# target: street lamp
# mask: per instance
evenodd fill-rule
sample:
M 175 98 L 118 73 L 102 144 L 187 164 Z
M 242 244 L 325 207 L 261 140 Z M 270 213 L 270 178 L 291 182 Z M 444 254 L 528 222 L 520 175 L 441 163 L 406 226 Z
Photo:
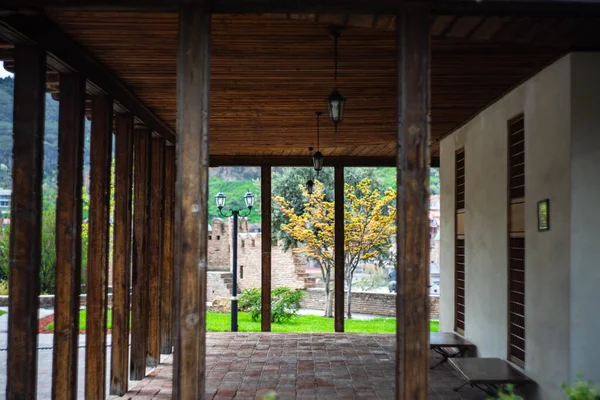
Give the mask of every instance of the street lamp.
M 215 197 L 216 204 L 220 215 L 227 218 L 231 216 L 233 217 L 233 245 L 232 278 L 231 316 L 231 332 L 238 332 L 238 319 L 237 276 L 237 254 L 238 232 L 238 216 L 246 217 L 250 214 L 254 205 L 254 195 L 248 191 L 243 198 L 248 210 L 246 214 L 241 214 L 242 209 L 230 209 L 231 215 L 227 216 L 222 211 L 225 205 L 226 199 L 226 195 L 220 191 Z

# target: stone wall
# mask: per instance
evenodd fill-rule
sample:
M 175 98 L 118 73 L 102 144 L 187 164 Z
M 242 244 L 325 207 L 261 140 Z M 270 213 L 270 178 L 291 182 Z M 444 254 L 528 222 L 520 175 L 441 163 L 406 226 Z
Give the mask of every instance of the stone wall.
M 39 295 L 39 308 L 54 308 L 55 300 L 55 295 Z M 9 295 L 0 295 L 0 307 L 8 307 L 9 303 Z M 80 306 L 86 306 L 87 299 L 86 294 L 80 294 Z M 112 293 L 108 293 L 107 298 L 108 303 L 108 307 L 111 308 L 112 306 Z
M 377 315 L 387 317 L 396 317 L 396 294 L 390 293 L 352 292 L 352 312 L 355 313 Z M 318 310 L 324 310 L 326 298 L 324 289 L 308 289 L 302 303 L 302 308 Z M 439 295 L 430 295 L 430 319 L 439 319 Z M 347 307 L 344 308 L 347 312 Z
M 241 290 L 261 287 L 261 269 L 262 257 L 261 234 L 248 232 L 248 221 L 242 217 L 239 221 L 238 238 L 238 285 Z M 307 262 L 305 257 L 295 254 L 291 250 L 283 251 L 283 247 L 275 245 L 271 248 L 272 270 L 272 287 L 288 287 L 296 289 L 305 289 L 313 284 L 313 280 L 307 279 L 306 267 Z M 231 250 L 232 246 L 232 219 L 226 221 L 216 218 L 212 222 L 212 230 L 209 234 L 208 251 L 208 271 L 230 272 L 232 260 Z M 215 274 L 208 279 L 208 297 L 210 302 L 213 297 L 219 297 L 218 293 L 223 291 L 223 282 L 219 280 L 219 274 Z
M 222 278 L 223 272 L 217 271 L 208 271 L 207 276 L 207 301 L 212 302 L 215 298 L 220 297 L 225 297 L 229 298 L 231 296 L 231 292 Z
M 231 260 L 230 250 L 231 246 L 230 227 L 231 224 L 218 218 L 212 219 L 211 230 L 209 233 L 208 250 L 208 267 L 210 271 L 223 271 L 227 272 L 230 270 Z

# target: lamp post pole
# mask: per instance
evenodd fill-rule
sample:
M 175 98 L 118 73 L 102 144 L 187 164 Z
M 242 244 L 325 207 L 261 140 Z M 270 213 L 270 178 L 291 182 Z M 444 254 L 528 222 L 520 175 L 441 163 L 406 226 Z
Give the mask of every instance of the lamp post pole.
M 232 210 L 233 222 L 233 248 L 232 253 L 233 257 L 232 264 L 232 286 L 231 309 L 231 332 L 238 332 L 238 319 L 237 276 L 237 257 L 238 235 L 238 224 L 239 210 Z
M 237 258 L 238 236 L 238 222 L 239 216 L 246 217 L 250 214 L 254 205 L 254 196 L 251 192 L 247 192 L 244 197 L 244 201 L 249 211 L 244 215 L 240 214 L 241 209 L 231 209 L 230 211 L 233 218 L 233 233 L 232 266 L 232 285 L 231 308 L 231 332 L 238 332 L 238 309 L 237 286 Z M 229 217 L 222 212 L 223 207 L 225 206 L 226 196 L 220 191 L 215 198 L 220 215 L 227 217 Z

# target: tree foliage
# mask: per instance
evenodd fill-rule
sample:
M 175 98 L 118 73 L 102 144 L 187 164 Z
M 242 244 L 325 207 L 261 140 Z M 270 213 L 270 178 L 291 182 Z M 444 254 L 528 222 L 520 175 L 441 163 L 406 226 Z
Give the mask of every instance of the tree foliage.
M 285 198 L 294 209 L 296 214 L 302 214 L 304 211 L 304 206 L 306 202 L 306 198 L 302 192 L 298 189 L 300 185 L 305 185 L 309 177 L 315 178 L 313 169 L 309 167 L 292 167 L 288 168 L 282 168 L 275 171 L 273 177 L 272 192 L 274 196 Z M 370 168 L 357 167 L 353 168 L 345 168 L 344 181 L 354 187 L 363 179 L 370 179 L 375 186 L 381 191 L 385 191 L 385 189 L 395 187 L 395 181 L 393 186 L 386 186 L 385 180 L 387 175 L 391 172 L 395 173 L 395 169 L 389 168 Z M 273 240 L 282 242 L 286 250 L 291 247 L 296 247 L 298 242 L 280 227 L 288 222 L 288 217 L 283 213 L 279 207 L 273 207 L 272 212 L 272 230 Z M 324 201 L 334 201 L 334 168 L 323 168 L 317 180 L 323 184 L 322 189 Z
M 382 194 L 369 179 L 364 178 L 355 185 L 346 182 L 344 207 L 345 221 L 345 239 L 344 252 L 346 285 L 348 292 L 348 318 L 351 318 L 351 294 L 354 272 L 359 264 L 378 257 L 381 253 L 389 250 L 391 246 L 390 239 L 395 232 L 396 211 L 394 204 L 396 196 L 395 190 L 387 190 Z M 323 183 L 316 181 L 314 193 L 309 196 L 304 185 L 298 185 L 305 199 L 302 212 L 298 214 L 289 200 L 281 196 L 274 197 L 276 205 L 289 222 L 281 225 L 282 230 L 300 244 L 294 251 L 316 261 L 320 268 L 328 301 L 325 312 L 326 317 L 332 315 L 332 306 L 331 280 L 334 267 L 334 250 L 335 208 L 334 201 L 327 201 Z

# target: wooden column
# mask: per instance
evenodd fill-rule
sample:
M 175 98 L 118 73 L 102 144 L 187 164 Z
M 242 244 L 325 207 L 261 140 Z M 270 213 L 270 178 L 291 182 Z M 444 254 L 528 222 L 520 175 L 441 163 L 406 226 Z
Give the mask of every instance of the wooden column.
M 344 202 L 345 198 L 344 191 L 344 168 L 336 165 L 334 179 L 334 194 L 335 198 L 334 213 L 335 222 L 334 233 L 334 306 L 335 332 L 344 332 L 344 270 L 345 266 L 344 249 L 345 240 L 344 223 Z
M 112 335 L 110 386 L 110 394 L 121 396 L 127 392 L 129 372 L 128 366 L 129 352 L 130 298 L 131 268 L 131 243 L 133 165 L 133 116 L 126 114 L 118 114 L 116 119 L 114 203 L 113 280 Z
M 270 167 L 263 166 L 261 169 L 261 244 L 262 251 L 261 282 L 261 328 L 262 332 L 270 332 L 271 330 L 271 233 L 271 202 L 272 194 L 271 183 L 272 171 Z
M 170 354 L 173 350 L 173 318 L 174 314 L 173 309 L 174 304 L 173 299 L 173 288 L 174 272 L 173 268 L 174 262 L 174 242 L 173 238 L 174 220 L 175 174 L 175 146 L 169 146 L 165 148 L 165 161 L 164 194 L 163 209 L 164 227 L 162 238 L 162 259 L 161 282 L 161 307 L 160 312 L 161 318 L 160 337 L 160 352 L 163 354 Z
M 132 265 L 132 293 L 131 306 L 132 310 L 131 333 L 130 374 L 130 380 L 140 380 L 145 376 L 146 360 L 147 318 L 148 273 L 146 255 L 148 228 L 148 216 L 150 165 L 150 149 L 151 133 L 146 127 L 136 127 L 134 131 L 134 181 L 133 238 Z
M 86 346 L 85 392 L 85 399 L 98 400 L 106 398 L 106 333 L 107 329 L 106 320 L 108 281 L 109 212 L 110 172 L 111 168 L 113 116 L 113 103 L 111 98 L 106 96 L 94 96 L 92 100 L 92 113 L 90 155 L 90 184 L 87 272 L 86 290 L 87 295 Z
M 9 312 L 7 376 L 7 399 L 36 399 L 38 314 L 40 286 L 42 195 L 44 126 L 45 118 L 45 90 L 46 54 L 40 47 L 16 46 L 14 50 L 15 70 L 13 124 L 13 166 L 12 170 L 13 186 L 11 200 L 11 212 L 9 260 Z
M 428 399 L 429 357 L 429 306 L 428 285 L 429 259 L 429 222 L 428 218 L 429 174 L 430 55 L 429 14 L 426 8 L 408 8 L 397 15 L 397 87 L 399 97 L 398 105 L 397 152 L 397 208 L 398 212 L 397 227 L 397 244 L 398 254 L 397 277 L 398 286 L 397 297 L 397 330 L 396 399 Z
M 174 365 L 174 399 L 199 399 L 205 397 L 206 313 L 206 294 L 208 227 L 209 122 L 210 82 L 210 48 L 211 16 L 207 2 L 181 6 L 179 13 L 179 34 L 177 84 L 177 149 L 176 258 L 178 314 L 176 320 L 177 338 Z
M 155 136 L 151 141 L 151 162 L 150 189 L 150 213 L 148 261 L 148 318 L 147 366 L 155 367 L 160 363 L 160 332 L 161 282 L 163 231 L 163 217 L 162 212 L 164 192 L 164 165 L 165 143 L 164 139 Z
M 60 75 L 59 116 L 58 193 L 56 207 L 56 287 L 55 291 L 54 338 L 52 395 L 54 399 L 73 399 L 77 396 L 79 318 L 81 282 L 81 241 L 83 166 L 85 94 L 85 79 L 77 75 Z

